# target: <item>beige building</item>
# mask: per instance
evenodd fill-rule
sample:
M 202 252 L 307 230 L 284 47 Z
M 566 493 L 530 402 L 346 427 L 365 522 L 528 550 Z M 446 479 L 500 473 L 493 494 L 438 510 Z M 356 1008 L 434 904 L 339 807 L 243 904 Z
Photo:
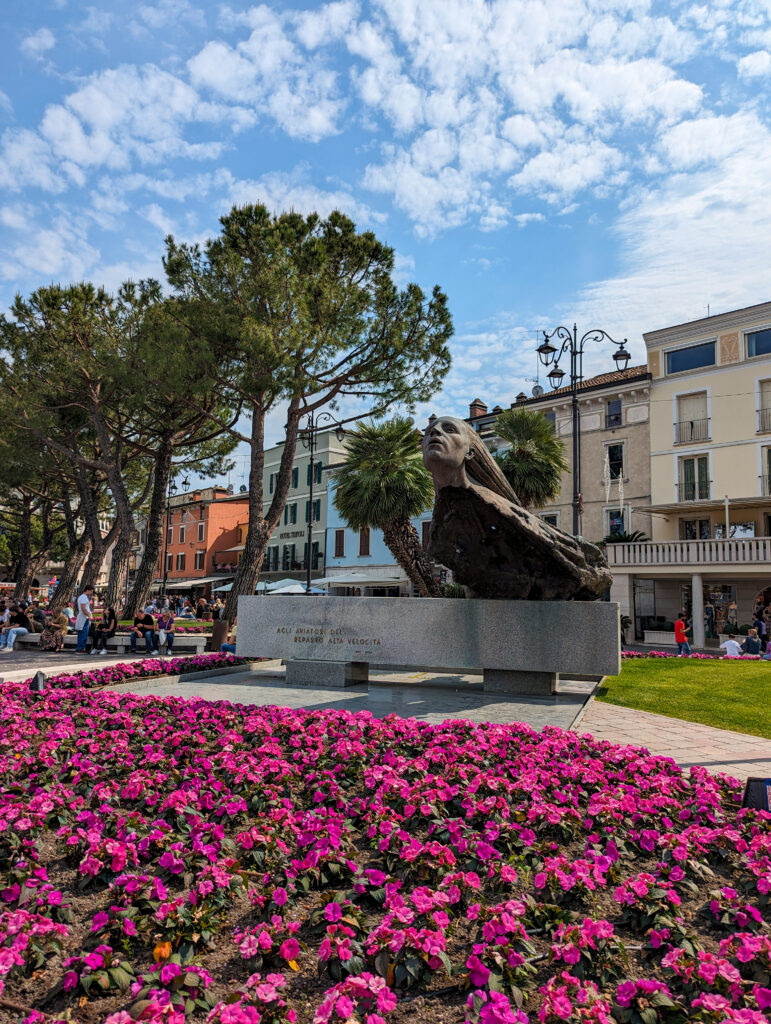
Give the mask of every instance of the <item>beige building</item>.
M 643 511 L 650 499 L 649 408 L 650 374 L 645 366 L 637 366 L 588 378 L 579 384 L 581 495 L 580 534 L 593 542 L 599 542 L 610 533 L 640 531 L 648 535 L 650 519 Z M 521 393 L 511 406 L 537 409 L 545 414 L 564 443 L 565 457 L 570 469 L 563 477 L 560 492 L 556 501 L 536 511 L 545 520 L 568 532 L 572 531 L 572 504 L 573 500 L 571 387 L 564 387 L 529 397 Z M 502 409 L 496 406 L 490 413 L 478 398 L 470 406 L 469 422 L 492 450 L 504 450 L 506 445 L 495 433 L 495 422 Z
M 757 607 L 771 599 L 771 342 L 771 303 L 765 303 L 644 334 L 651 376 L 650 459 L 650 543 L 609 546 L 607 555 L 615 577 L 612 595 L 635 620 L 637 638 L 663 620 L 673 620 L 681 608 L 693 614 L 693 637 L 697 646 L 735 626 L 750 622 Z
M 285 577 L 304 579 L 307 568 L 307 528 L 311 499 L 310 453 L 298 439 L 289 492 L 279 524 L 271 536 L 260 579 L 266 582 Z M 310 556 L 313 579 L 325 576 L 325 540 L 327 532 L 327 487 L 329 467 L 344 461 L 346 439 L 339 440 L 333 431 L 318 432 L 314 461 L 313 484 L 313 530 Z M 284 445 L 280 444 L 265 452 L 264 477 L 264 513 L 269 510 Z

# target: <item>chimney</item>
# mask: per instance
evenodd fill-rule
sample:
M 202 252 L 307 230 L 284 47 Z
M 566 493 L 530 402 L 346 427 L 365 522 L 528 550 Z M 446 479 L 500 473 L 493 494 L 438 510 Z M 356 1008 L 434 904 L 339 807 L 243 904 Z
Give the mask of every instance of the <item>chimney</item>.
M 469 419 L 473 420 L 487 414 L 487 407 L 485 403 L 483 403 L 481 399 L 477 398 L 469 405 Z

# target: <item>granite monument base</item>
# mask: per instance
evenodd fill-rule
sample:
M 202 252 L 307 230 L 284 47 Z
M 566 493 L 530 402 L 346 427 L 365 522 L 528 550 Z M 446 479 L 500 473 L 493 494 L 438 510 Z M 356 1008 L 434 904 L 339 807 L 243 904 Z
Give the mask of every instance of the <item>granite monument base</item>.
M 484 669 L 487 692 L 551 696 L 557 674 L 572 678 L 577 674 L 591 676 L 616 675 L 620 670 L 620 638 L 618 605 L 607 602 L 486 600 L 286 596 L 279 598 L 268 596 L 240 597 L 238 615 L 238 654 L 248 657 L 281 658 L 287 662 L 287 683 L 340 687 L 366 682 L 369 663 L 380 667 L 428 665 L 465 672 Z M 555 643 L 555 637 L 574 637 L 570 644 Z
M 359 662 L 296 660 L 287 660 L 286 665 L 286 685 L 303 687 L 304 686 L 325 689 L 340 689 L 368 682 L 369 663 Z
M 515 671 L 495 669 L 483 669 L 483 689 L 485 693 L 496 693 L 500 694 L 537 696 L 556 699 L 557 675 L 552 673 L 544 672 L 535 672 Z

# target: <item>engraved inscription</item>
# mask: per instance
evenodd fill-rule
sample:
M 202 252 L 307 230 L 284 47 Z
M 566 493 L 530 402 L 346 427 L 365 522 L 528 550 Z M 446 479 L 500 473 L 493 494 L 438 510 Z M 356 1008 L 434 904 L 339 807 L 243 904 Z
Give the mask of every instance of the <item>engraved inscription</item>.
M 310 626 L 280 626 L 276 628 L 276 635 L 292 636 L 293 642 L 300 644 L 320 644 L 348 646 L 357 649 L 368 649 L 383 646 L 379 637 L 344 637 L 342 628 L 329 628 Z

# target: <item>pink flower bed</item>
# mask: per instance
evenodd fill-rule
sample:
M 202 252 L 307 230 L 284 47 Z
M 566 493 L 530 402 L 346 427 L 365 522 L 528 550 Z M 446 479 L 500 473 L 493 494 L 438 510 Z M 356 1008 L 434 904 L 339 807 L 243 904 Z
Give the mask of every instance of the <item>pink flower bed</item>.
M 84 670 L 72 673 L 62 673 L 48 678 L 47 685 L 59 689 L 91 689 L 114 685 L 126 681 L 165 675 L 177 675 L 245 664 L 247 660 L 228 653 L 217 652 L 191 656 L 156 658 L 147 658 L 133 662 L 117 663 L 100 669 Z M 31 677 L 23 685 L 27 686 L 31 681 Z
M 441 1021 L 445 1024 L 681 1024 L 766 1024 L 771 1006 L 769 908 L 771 885 L 771 814 L 739 808 L 740 783 L 696 768 L 685 775 L 669 760 L 559 730 L 451 721 L 441 725 L 328 709 L 310 711 L 94 692 L 87 672 L 38 697 L 20 683 L 0 687 L 0 986 L 6 1019 L 112 1023 L 209 1021 L 215 1024 L 410 1024 Z
M 643 652 L 630 650 L 621 650 L 621 657 L 626 660 L 652 658 L 657 659 L 686 658 L 692 660 L 724 660 L 738 662 L 751 660 L 756 661 L 761 659 L 761 655 L 744 654 L 734 657 L 717 654 L 692 653 L 688 655 L 679 655 L 670 651 L 651 650 Z

